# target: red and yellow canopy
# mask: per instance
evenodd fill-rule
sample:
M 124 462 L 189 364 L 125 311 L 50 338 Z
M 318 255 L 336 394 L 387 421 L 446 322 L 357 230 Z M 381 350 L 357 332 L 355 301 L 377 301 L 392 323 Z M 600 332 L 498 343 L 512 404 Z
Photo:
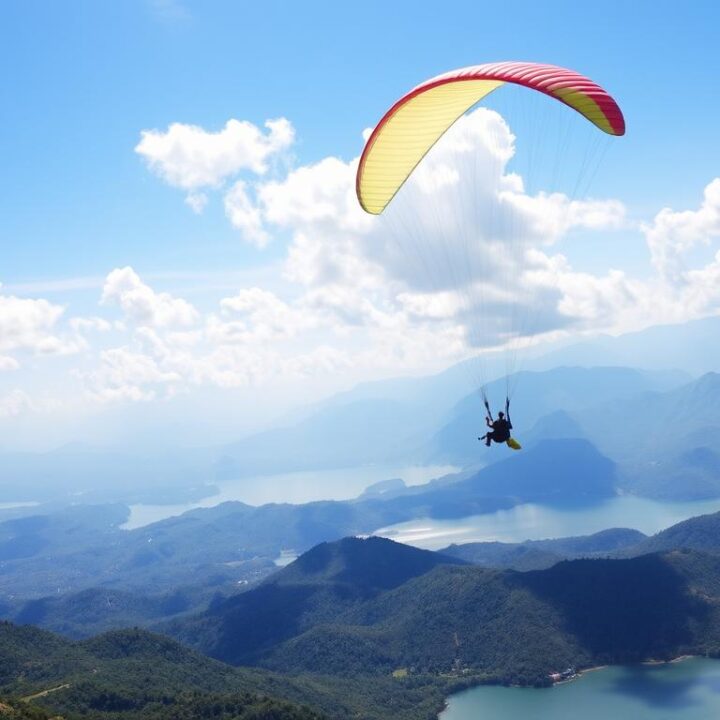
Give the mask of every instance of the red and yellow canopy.
M 467 111 L 494 90 L 508 82 L 547 94 L 574 109 L 603 131 L 611 135 L 619 136 L 625 133 L 624 118 L 618 105 L 608 93 L 588 78 L 574 71 L 551 65 L 516 62 L 501 62 L 473 66 L 445 73 L 422 83 L 398 100 L 383 117 L 369 138 L 360 159 L 356 180 L 356 191 L 361 206 L 369 213 L 378 214 L 383 211 L 425 155 L 446 131 Z

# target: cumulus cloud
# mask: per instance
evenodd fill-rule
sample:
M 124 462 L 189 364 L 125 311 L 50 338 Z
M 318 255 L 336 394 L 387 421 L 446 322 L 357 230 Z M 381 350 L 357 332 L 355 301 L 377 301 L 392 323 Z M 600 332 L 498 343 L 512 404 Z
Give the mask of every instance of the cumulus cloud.
M 355 195 L 354 184 L 357 161 L 347 163 L 333 157 L 328 157 L 318 163 L 292 170 L 283 181 L 271 181 L 260 185 L 258 193 L 265 220 L 275 225 L 292 227 L 328 224 L 331 228 L 354 232 L 363 231 L 371 226 L 371 219 L 359 206 Z
M 709 184 L 699 209 L 687 211 L 664 210 L 639 230 L 628 223 L 624 203 L 612 198 L 572 198 L 560 192 L 527 192 L 525 179 L 511 169 L 516 143 L 510 128 L 499 114 L 483 107 L 466 116 L 431 151 L 382 216 L 370 216 L 360 209 L 355 194 L 356 161 L 331 157 L 281 173 L 269 173 L 270 158 L 288 148 L 293 140 L 292 126 L 283 120 L 265 130 L 233 120 L 218 134 L 176 123 L 166 133 L 146 132 L 137 150 L 164 180 L 189 192 L 188 205 L 201 212 L 212 189 L 221 189 L 227 219 L 251 243 L 261 249 L 276 235 L 288 243 L 274 291 L 260 285 L 240 287 L 203 313 L 185 299 L 152 289 L 131 267 L 115 269 L 106 277 L 101 303 L 121 308 L 124 323 L 109 334 L 106 320 L 76 317 L 68 325 L 80 337 L 123 337 L 117 346 L 98 351 L 96 366 L 81 375 L 94 396 L 106 401 L 139 401 L 164 398 L 197 386 L 237 387 L 345 373 L 356 377 L 437 367 L 478 352 L 493 352 L 525 333 L 528 339 L 567 332 L 634 329 L 661 321 L 686 319 L 720 311 L 720 250 L 705 267 L 684 267 L 689 251 L 720 236 L 720 179 Z M 618 267 L 579 272 L 560 250 L 577 234 L 622 232 L 647 245 L 656 276 L 639 279 Z M 253 178 L 235 176 L 245 171 Z
M 100 351 L 95 369 L 76 373 L 94 398 L 107 402 L 160 400 L 199 386 L 239 387 L 316 377 L 373 368 L 395 367 L 399 362 L 426 362 L 452 356 L 457 351 L 459 336 L 442 328 L 433 332 L 414 331 L 412 314 L 387 304 L 381 296 L 370 297 L 348 287 L 337 286 L 316 289 L 286 300 L 261 287 L 248 287 L 220 300 L 216 312 L 208 312 L 191 328 L 185 330 L 162 324 L 133 323 L 123 330 L 128 340 L 123 345 Z M 147 285 L 144 294 L 159 295 Z M 132 276 L 131 288 L 138 286 L 138 280 Z M 145 311 L 140 317 L 153 316 Z
M 220 304 L 223 315 L 231 321 L 223 323 L 241 330 L 240 335 L 241 339 L 256 339 L 265 340 L 290 338 L 317 325 L 317 320 L 303 308 L 295 307 L 285 302 L 272 293 L 260 288 L 255 287 L 241 290 L 234 296 L 223 299 Z
M 669 208 L 662 209 L 655 217 L 652 223 L 643 224 L 642 228 L 650 251 L 653 264 L 662 278 L 674 283 L 683 281 L 684 264 L 683 257 L 686 253 L 698 244 L 709 244 L 712 239 L 720 237 L 720 178 L 716 178 L 705 187 L 703 201 L 698 210 L 675 211 Z
M 119 305 L 128 319 L 136 325 L 160 327 L 193 325 L 198 319 L 200 314 L 189 302 L 162 292 L 158 293 L 142 281 L 136 272 L 130 266 L 113 270 L 106 278 L 102 293 L 102 303 Z
M 157 395 L 156 387 L 174 383 L 181 379 L 177 373 L 164 371 L 150 355 L 133 351 L 125 346 L 104 351 L 100 354 L 100 366 L 85 377 L 95 396 L 102 400 L 129 400 L 138 401 L 154 399 Z
M 50 332 L 64 311 L 62 307 L 54 305 L 43 299 L 23 299 L 12 296 L 0 296 L 0 349 L 7 351 L 20 347 L 28 347 L 40 350 L 45 346 L 51 337 Z
M 32 299 L 0 294 L 0 353 L 10 353 L 14 351 L 27 351 L 40 355 L 63 355 L 77 352 L 79 348 L 77 339 L 59 331 L 59 322 L 64 313 L 65 309 L 44 299 Z M 4 360 L 5 367 L 15 366 L 18 360 Z
M 333 156 L 289 171 L 283 178 L 235 182 L 224 197 L 226 215 L 247 241 L 262 248 L 279 229 L 291 235 L 284 271 L 287 279 L 305 288 L 294 310 L 314 319 L 308 325 L 324 324 L 335 335 L 347 334 L 348 328 L 413 333 L 428 323 L 437 334 L 441 322 L 474 348 L 497 346 L 519 331 L 542 332 L 568 326 L 575 310 L 577 320 L 588 320 L 590 300 L 568 297 L 574 287 L 582 288 L 582 278 L 573 284 L 569 270 L 559 271 L 548 271 L 545 255 L 532 253 L 539 246 L 550 247 L 573 229 L 615 230 L 625 225 L 625 208 L 619 200 L 573 199 L 560 193 L 526 193 L 522 177 L 506 168 L 515 154 L 515 139 L 505 120 L 495 111 L 483 107 L 463 117 L 434 147 L 381 217 L 370 216 L 359 207 L 355 193 L 356 159 L 347 162 Z M 268 333 L 272 324 L 257 322 L 257 330 L 248 330 L 247 321 L 211 319 L 208 330 L 215 340 L 239 342 Z M 517 319 L 533 315 L 533 323 L 520 329 Z M 596 291 L 610 290 L 613 283 L 603 282 Z
M 269 158 L 290 146 L 294 139 L 294 129 L 288 120 L 281 118 L 266 121 L 265 125 L 266 131 L 247 121 L 229 120 L 221 131 L 211 132 L 198 126 L 179 123 L 172 123 L 166 131 L 144 130 L 135 151 L 144 158 L 151 170 L 170 185 L 191 191 L 206 187 L 215 187 L 244 169 L 260 175 L 267 171 Z
M 287 278 L 306 287 L 307 305 L 334 311 L 339 319 L 373 328 L 406 323 L 410 315 L 416 323 L 444 321 L 459 323 L 463 334 L 473 346 L 493 347 L 521 329 L 512 322 L 529 314 L 523 308 L 531 309 L 535 320 L 532 332 L 567 326 L 572 303 L 561 303 L 564 291 L 557 287 L 557 273 L 541 272 L 544 260 L 531 252 L 537 246 L 551 246 L 573 229 L 615 230 L 625 225 L 625 207 L 617 200 L 572 199 L 560 193 L 526 194 L 522 178 L 506 169 L 514 153 L 514 137 L 501 115 L 482 107 L 463 117 L 426 157 L 381 217 L 370 216 L 360 209 L 355 194 L 356 160 L 346 162 L 334 157 L 292 171 L 283 179 L 258 183 L 254 208 L 243 207 L 245 217 L 252 217 L 253 228 L 290 230 L 292 237 L 285 268 Z
M 709 264 L 684 272 L 682 283 L 672 284 L 663 273 L 641 280 L 613 267 L 596 274 L 578 271 L 552 245 L 573 228 L 633 231 L 627 227 L 623 205 L 613 200 L 572 200 L 554 195 L 524 196 L 520 180 L 501 173 L 495 176 L 500 188 L 493 200 L 500 205 L 520 201 L 512 210 L 523 230 L 510 253 L 507 248 L 509 230 L 500 223 L 495 234 L 477 234 L 484 251 L 464 246 L 459 238 L 444 239 L 437 224 L 421 231 L 438 230 L 436 254 L 425 258 L 431 265 L 407 267 L 408 248 L 402 246 L 406 224 L 390 229 L 384 220 L 357 214 L 352 198 L 353 163 L 335 161 L 306 167 L 302 183 L 306 198 L 296 197 L 278 181 L 269 182 L 256 207 L 268 232 L 275 226 L 292 231 L 285 267 L 290 283 L 283 297 L 262 287 L 245 287 L 219 301 L 216 310 L 203 315 L 176 310 L 182 300 L 155 292 L 127 268 L 109 276 L 104 297 L 118 302 L 132 322 L 132 344 L 102 354 L 99 368 L 85 379 L 102 400 L 140 401 L 167 397 L 193 386 L 212 385 L 229 388 L 347 373 L 369 373 L 442 365 L 479 350 L 493 352 L 504 344 L 516 344 L 511 313 L 523 313 L 527 335 L 604 330 L 630 330 L 657 322 L 682 321 L 720 310 L 720 250 Z M 712 224 L 705 219 L 684 237 L 688 249 L 707 239 Z M 449 258 L 468 263 L 469 274 L 443 277 L 442 271 Z M 424 179 L 420 187 L 410 188 L 421 218 L 424 194 L 430 186 Z M 327 188 L 313 188 L 326 171 L 337 180 Z M 437 270 L 443 282 L 432 287 L 424 277 Z M 320 209 L 312 207 L 315 190 L 325 197 Z M 478 203 L 490 202 L 491 192 L 478 196 Z M 707 191 L 704 205 L 696 212 L 707 217 Z
M 102 332 L 107 332 L 111 330 L 112 326 L 108 321 L 100 317 L 94 316 L 96 317 L 75 317 L 70 319 L 69 322 L 70 327 L 77 332 L 81 333 Z
M 245 240 L 261 249 L 268 243 L 269 237 L 263 226 L 263 222 L 260 210 L 251 198 L 248 192 L 248 187 L 246 181 L 238 180 L 225 196 L 224 201 L 226 215 L 233 226 L 240 230 Z

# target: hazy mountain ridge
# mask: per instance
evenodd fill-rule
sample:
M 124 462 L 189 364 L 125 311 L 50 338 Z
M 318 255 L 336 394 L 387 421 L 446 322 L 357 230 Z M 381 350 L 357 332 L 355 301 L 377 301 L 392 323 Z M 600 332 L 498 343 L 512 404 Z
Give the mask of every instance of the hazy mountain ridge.
M 502 448 L 495 448 L 495 454 L 483 453 L 475 438 L 485 432 L 485 411 L 479 394 L 457 379 L 465 375 L 458 366 L 430 378 L 404 379 L 368 384 L 324 404 L 315 412 L 296 425 L 267 431 L 222 448 L 222 455 L 238 475 L 304 469 L 332 468 L 372 462 L 436 462 L 469 465 L 496 461 Z M 569 410 L 587 407 L 610 398 L 625 398 L 644 391 L 674 388 L 686 379 L 680 372 L 648 371 L 615 367 L 560 367 L 542 372 L 521 372 L 513 382 L 519 390 L 511 413 L 517 430 L 528 429 L 546 414 L 556 409 Z M 486 391 L 496 411 L 504 407 L 505 379 L 488 382 Z M 278 448 L 282 450 L 284 460 L 278 460 Z
M 629 367 L 612 367 L 596 366 L 591 368 L 564 366 L 540 372 L 526 371 L 520 373 L 512 380 L 516 390 L 511 405 L 511 415 L 515 434 L 523 440 L 525 433 L 550 414 L 562 412 L 571 417 L 577 411 L 610 401 L 618 401 L 651 391 L 664 391 L 679 386 L 681 376 L 675 373 L 642 371 Z M 428 457 L 434 461 L 451 462 L 459 464 L 477 461 L 479 454 L 475 436 L 484 433 L 486 412 L 479 393 L 471 393 L 453 407 L 451 420 L 441 428 L 427 445 Z M 486 392 L 494 412 L 505 408 L 505 380 L 500 380 L 487 385 Z M 486 459 L 495 458 L 485 453 Z
M 359 462 L 424 461 L 430 456 L 448 456 L 476 462 L 474 438 L 482 428 L 484 411 L 461 363 L 435 375 L 368 382 L 295 414 L 302 418 L 246 437 L 238 442 L 211 447 L 148 451 L 146 447 L 101 450 L 74 443 L 49 453 L 0 453 L 0 478 L 7 500 L 72 501 L 79 495 L 88 501 L 163 502 L 177 503 L 210 495 L 219 481 L 255 473 L 351 466 Z M 528 358 L 524 366 L 534 373 L 565 366 L 595 367 L 624 365 L 645 369 L 635 371 L 640 389 L 667 389 L 687 381 L 687 374 L 720 368 L 720 350 L 711 338 L 720 325 L 717 317 L 680 325 L 658 327 L 616 338 L 600 338 Z M 503 404 L 505 380 L 492 381 L 502 376 L 502 363 L 488 373 L 488 390 L 494 406 Z M 515 410 L 518 422 L 526 429 L 522 414 L 531 394 L 524 380 L 519 385 Z M 477 397 L 467 401 L 467 425 L 462 425 L 463 410 L 452 409 L 466 397 Z M 644 352 L 643 343 L 647 341 L 656 352 Z M 559 396 L 553 409 L 564 409 Z M 454 430 L 459 423 L 463 431 L 458 435 Z
M 76 534 L 84 541 L 58 554 L 53 548 L 65 544 L 64 511 L 58 512 L 59 522 L 38 516 L 23 519 L 21 526 L 39 525 L 37 532 L 17 535 L 18 521 L 0 524 L 0 538 L 5 537 L 5 547 L 15 548 L 20 537 L 25 554 L 6 558 L 0 578 L 0 594 L 38 598 L 58 591 L 71 592 L 101 586 L 153 595 L 165 594 L 170 587 L 203 585 L 220 590 L 233 583 L 257 582 L 274 569 L 273 560 L 287 547 L 300 553 L 322 542 L 350 535 L 367 534 L 386 526 L 420 517 L 457 517 L 494 511 L 530 501 L 559 505 L 580 505 L 595 502 L 612 495 L 615 481 L 613 464 L 606 460 L 585 440 L 572 439 L 547 441 L 455 482 L 411 489 L 397 496 L 342 502 L 319 502 L 303 505 L 275 504 L 253 507 L 239 503 L 226 503 L 213 508 L 196 510 L 132 531 L 119 530 L 116 519 L 106 518 L 102 525 Z
M 708 373 L 692 382 L 667 392 L 645 392 L 620 403 L 609 401 L 595 407 L 570 413 L 576 428 L 570 434 L 577 435 L 577 427 L 603 453 L 617 462 L 620 475 L 620 486 L 626 490 L 645 496 L 667 499 L 701 499 L 720 496 L 720 374 Z
M 584 439 L 590 442 L 604 455 L 617 464 L 617 488 L 646 497 L 670 500 L 695 500 L 720 497 L 720 374 L 708 373 L 693 381 L 668 390 L 650 390 L 636 379 L 642 375 L 624 368 L 583 370 L 579 368 L 562 368 L 547 373 L 526 375 L 526 389 L 518 410 L 513 410 L 514 433 L 527 450 L 546 440 Z M 434 460 L 465 462 L 478 454 L 467 431 L 482 413 L 479 399 L 468 398 L 457 406 L 455 418 L 435 438 Z M 613 377 L 620 383 L 612 386 L 608 377 Z M 497 453 L 486 456 L 497 461 Z
M 637 554 L 668 551 L 678 549 L 686 549 L 710 552 L 720 552 L 720 512 L 689 518 L 643 540 L 634 546 L 629 546 L 623 554 L 630 552 Z
M 549 568 L 563 560 L 582 558 L 609 557 L 621 550 L 629 549 L 631 552 L 647 538 L 644 534 L 636 530 L 620 528 L 606 530 L 587 536 L 540 540 L 530 540 L 519 543 L 484 542 L 453 544 L 438 551 L 443 554 L 462 559 L 480 566 L 524 571 Z M 675 549 L 666 546 L 662 549 Z
M 720 335 L 720 317 L 712 316 L 677 324 L 658 325 L 617 336 L 600 336 L 544 353 L 531 361 L 533 369 L 541 370 L 563 365 L 595 366 L 599 364 L 636 367 L 653 370 L 677 369 L 693 375 L 700 375 L 720 368 L 720 344 L 717 340 Z
M 219 474 L 216 458 L 206 450 L 178 449 L 173 452 L 135 452 L 128 450 L 105 449 L 73 445 L 42 453 L 24 452 L 0 452 L 0 480 L 5 501 L 56 503 L 75 503 L 80 498 L 87 503 L 161 503 L 172 497 L 175 503 L 198 500 L 213 493 Z
M 586 536 L 529 541 L 518 543 L 484 542 L 451 545 L 438 552 L 482 566 L 520 570 L 541 569 L 552 566 L 563 560 L 598 557 L 612 559 L 639 557 L 646 554 L 689 550 L 713 554 L 720 553 L 720 511 L 687 519 L 649 537 L 636 530 L 622 528 L 610 529 Z

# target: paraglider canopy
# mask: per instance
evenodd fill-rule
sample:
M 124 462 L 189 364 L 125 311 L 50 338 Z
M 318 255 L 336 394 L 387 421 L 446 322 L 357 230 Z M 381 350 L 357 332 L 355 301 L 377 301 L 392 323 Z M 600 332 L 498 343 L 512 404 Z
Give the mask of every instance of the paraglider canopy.
M 358 163 L 355 192 L 363 210 L 377 216 L 378 240 L 387 254 L 401 259 L 402 277 L 411 293 L 416 290 L 421 301 L 409 310 L 434 323 L 453 316 L 470 355 L 461 365 L 483 400 L 488 416 L 492 416 L 485 389 L 488 380 L 502 377 L 497 359 L 504 360 L 506 412 L 517 381 L 521 351 L 541 334 L 570 324 L 555 284 L 564 266 L 535 247 L 543 242 L 547 247 L 571 227 L 595 227 L 597 220 L 590 217 L 595 201 L 575 201 L 586 179 L 592 180 L 594 163 L 602 158 L 605 139 L 625 134 L 624 117 L 615 99 L 592 80 L 574 71 L 553 65 L 523 62 L 500 62 L 471 66 L 435 76 L 412 89 L 393 104 L 370 134 Z M 502 113 L 492 107 L 517 96 L 518 106 Z M 491 102 L 481 102 L 505 84 L 525 89 L 494 94 Z M 550 172 L 549 183 L 537 184 L 537 170 Z M 516 450 L 521 446 L 509 435 L 501 440 Z M 515 137 L 523 144 L 524 154 L 516 155 Z M 527 162 L 526 172 L 518 167 L 518 156 Z M 509 173 L 505 168 L 512 157 L 516 164 Z M 505 116 L 517 127 L 513 134 Z M 433 315 L 432 300 L 440 310 Z M 572 137 L 580 135 L 577 147 Z M 562 177 L 567 167 L 571 177 Z
M 357 197 L 363 209 L 372 214 L 381 214 L 421 160 L 444 133 L 467 111 L 494 90 L 507 83 L 523 86 L 554 98 L 574 109 L 605 133 L 618 136 L 625 133 L 624 117 L 615 100 L 597 84 L 579 73 L 553 65 L 519 62 L 502 62 L 477 65 L 448 72 L 421 83 L 395 103 L 380 121 L 368 140 L 359 163 L 356 179 Z

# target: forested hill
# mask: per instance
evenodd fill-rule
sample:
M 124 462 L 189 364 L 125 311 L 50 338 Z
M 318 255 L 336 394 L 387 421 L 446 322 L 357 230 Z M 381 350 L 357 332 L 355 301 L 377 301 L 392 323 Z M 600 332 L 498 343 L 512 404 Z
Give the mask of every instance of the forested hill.
M 322 720 L 429 720 L 435 717 L 446 696 L 467 686 L 471 678 L 416 676 L 407 681 L 392 676 L 356 679 L 303 674 L 290 677 L 258 669 L 232 667 L 201 655 L 167 637 L 136 629 L 107 633 L 83 642 L 73 642 L 34 627 L 22 626 L 0 622 L 0 717 L 27 720 L 78 720 L 83 717 L 93 720 Z
M 301 684 L 253 671 L 231 668 L 201 655 L 168 638 L 140 630 L 119 631 L 105 634 L 84 642 L 71 642 L 51 633 L 28 626 L 19 626 L 0 622 L 0 696 L 13 699 L 18 715 L 37 705 L 69 717 L 79 716 L 137 718 L 158 720 L 207 717 L 211 716 L 220 720 L 256 720 L 261 717 L 276 720 L 322 720 L 323 714 L 293 702 L 277 699 L 277 695 L 301 698 L 307 693 Z M 38 710 L 37 717 L 44 717 L 44 711 Z
M 415 672 L 446 673 L 459 668 L 503 682 L 545 683 L 548 673 L 571 664 L 579 666 L 672 657 L 681 653 L 720 653 L 720 557 L 687 550 L 623 560 L 581 560 L 562 562 L 549 569 L 523 573 L 442 563 L 386 591 L 369 585 L 347 552 L 342 582 L 328 582 L 328 576 L 296 568 L 291 581 L 272 582 L 221 603 L 204 614 L 173 623 L 165 629 L 211 656 L 236 664 L 254 664 L 285 672 L 308 672 L 350 677 L 366 674 L 382 677 L 402 668 Z M 366 563 L 373 553 L 379 563 L 393 543 L 372 541 L 369 552 L 356 554 Z M 342 542 L 345 549 L 368 541 L 356 540 Z
M 370 537 L 364 540 L 356 538 L 345 538 L 339 541 L 322 543 L 302 555 L 298 559 L 266 581 L 266 585 L 288 585 L 300 583 L 327 584 L 344 584 L 349 589 L 358 589 L 364 594 L 391 589 L 400 585 L 412 578 L 427 573 L 435 567 L 444 564 L 465 564 L 464 560 L 417 548 L 378 537 Z
M 713 552 L 720 552 L 720 512 L 717 512 L 684 520 L 626 549 L 625 554 L 631 554 L 635 555 L 683 548 Z
M 379 538 L 349 538 L 333 543 L 324 543 L 309 551 L 285 569 L 270 578 L 259 587 L 215 605 L 208 613 L 162 625 L 160 629 L 197 648 L 202 652 L 234 664 L 262 664 L 267 652 L 274 652 L 279 646 L 321 623 L 332 622 L 347 611 L 442 565 L 465 564 L 460 560 Z M 316 671 L 333 673 L 333 668 L 315 667 Z
M 671 658 L 681 654 L 720 655 L 720 554 L 678 549 L 626 559 L 590 559 L 559 562 L 549 569 L 525 572 L 480 568 L 456 559 L 375 538 L 348 538 L 320 545 L 254 589 L 225 600 L 219 600 L 206 612 L 164 625 L 163 630 L 196 647 L 194 651 L 170 638 L 140 630 L 117 631 L 76 643 L 31 627 L 0 624 L 0 696 L 17 699 L 52 690 L 31 701 L 66 717 L 82 716 L 118 720 L 213 717 L 228 719 L 310 720 L 324 715 L 345 720 L 419 720 L 434 718 L 446 694 L 474 682 L 547 684 L 549 673 L 567 667 Z M 577 539 L 569 545 L 597 547 L 613 538 Z

